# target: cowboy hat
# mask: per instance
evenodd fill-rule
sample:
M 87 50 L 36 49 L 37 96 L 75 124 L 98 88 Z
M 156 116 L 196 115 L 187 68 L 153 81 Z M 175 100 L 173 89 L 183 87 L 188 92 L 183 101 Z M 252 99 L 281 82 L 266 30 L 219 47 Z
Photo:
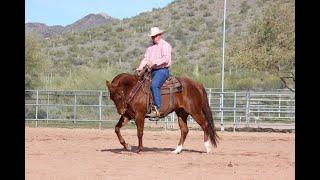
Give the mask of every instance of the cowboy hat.
M 165 31 L 163 30 L 161 30 L 157 27 L 152 27 L 150 31 L 150 33 L 151 34 L 147 35 L 151 37 L 159 34 L 161 34 Z

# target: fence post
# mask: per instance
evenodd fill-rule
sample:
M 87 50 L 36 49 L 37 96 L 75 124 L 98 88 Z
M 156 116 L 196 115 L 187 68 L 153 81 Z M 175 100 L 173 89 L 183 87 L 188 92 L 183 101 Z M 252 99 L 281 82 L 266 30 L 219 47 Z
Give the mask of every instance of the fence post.
M 249 120 L 250 116 L 250 110 L 249 112 L 250 104 L 250 93 L 248 90 L 246 93 L 246 116 L 245 114 L 246 118 L 245 116 L 246 120 L 246 127 L 248 127 Z
M 280 108 L 281 110 L 281 94 L 279 94 L 279 98 L 278 111 L 278 117 L 280 118 L 281 117 L 280 112 L 281 114 Z
M 211 96 L 212 90 L 213 89 L 209 88 L 209 92 L 208 99 L 209 103 L 208 101 L 210 110 L 211 112 L 211 100 L 212 94 Z
M 172 113 L 172 129 L 174 129 L 175 123 L 175 113 Z M 178 120 L 177 119 L 177 121 L 178 121 Z
M 38 124 L 38 110 L 39 100 L 38 96 L 39 94 L 39 90 L 37 90 L 36 93 L 36 115 L 35 113 L 36 117 L 36 123 L 35 125 L 37 128 Z
M 293 104 L 291 100 L 296 98 L 293 96 L 295 95 L 290 94 L 292 95 L 288 95 L 290 96 L 289 103 L 290 112 L 291 116 L 290 120 L 292 120 L 295 116 L 295 109 L 294 111 L 295 107 L 294 109 L 295 105 L 295 100 Z
M 234 103 L 233 107 L 234 111 L 233 116 L 234 116 L 233 121 L 233 132 L 235 132 L 236 118 L 236 101 L 237 95 L 235 91 L 234 94 Z
M 75 91 L 74 102 L 74 110 L 73 121 L 74 125 L 76 123 L 76 119 L 77 113 L 76 114 L 77 110 L 77 98 L 76 93 Z
M 46 115 L 46 119 L 47 119 L 46 123 L 48 124 L 49 114 L 49 104 L 50 102 L 49 93 L 48 91 L 47 102 Z
M 209 97 L 208 95 L 209 102 L 209 106 L 211 106 L 211 88 L 209 88 Z
M 221 126 L 221 130 L 223 133 L 224 129 L 224 120 L 223 122 L 224 118 L 223 106 L 223 102 L 224 100 L 223 99 L 224 95 L 222 91 L 220 94 L 220 108 L 221 122 L 220 120 Z
M 258 123 L 258 128 L 260 128 L 260 107 L 261 101 L 259 101 L 258 104 L 258 114 L 257 112 L 258 115 L 257 120 L 258 118 L 258 122 L 257 125 Z
M 166 116 L 165 118 L 165 131 L 167 131 L 168 122 L 168 118 Z
M 99 102 L 99 129 L 101 129 L 102 119 L 102 92 L 100 89 Z

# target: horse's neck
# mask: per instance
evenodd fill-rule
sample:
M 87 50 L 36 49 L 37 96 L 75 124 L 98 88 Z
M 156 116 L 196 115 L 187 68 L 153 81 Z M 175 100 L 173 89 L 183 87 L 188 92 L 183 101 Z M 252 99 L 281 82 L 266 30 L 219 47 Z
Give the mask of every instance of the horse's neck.
M 124 77 L 121 82 L 122 89 L 125 91 L 125 94 L 129 94 L 134 86 L 135 86 L 138 81 L 138 80 L 135 76 L 129 75 L 125 77 Z

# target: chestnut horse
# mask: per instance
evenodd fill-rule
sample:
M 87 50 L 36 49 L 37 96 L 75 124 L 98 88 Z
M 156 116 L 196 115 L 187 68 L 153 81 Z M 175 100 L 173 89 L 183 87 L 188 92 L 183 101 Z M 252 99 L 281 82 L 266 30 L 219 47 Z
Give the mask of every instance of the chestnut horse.
M 180 140 L 176 149 L 172 153 L 180 154 L 183 145 L 189 130 L 187 124 L 187 118 L 190 114 L 201 127 L 204 132 L 204 145 L 207 153 L 212 152 L 212 145 L 217 146 L 218 136 L 214 124 L 211 110 L 208 103 L 207 94 L 203 85 L 185 77 L 176 78 L 181 82 L 183 88 L 182 92 L 175 93 L 173 107 L 170 112 L 176 111 L 175 112 L 178 117 L 178 122 L 181 132 Z M 133 88 L 138 81 L 139 77 L 140 76 L 123 73 L 116 76 L 112 81 L 113 82 L 106 81 L 106 84 L 110 93 L 110 98 L 114 103 L 118 112 L 121 116 L 115 127 L 115 132 L 117 135 L 120 142 L 126 150 L 131 150 L 131 146 L 127 144 L 121 135 L 120 128 L 130 120 L 134 118 L 137 129 L 138 143 L 137 153 L 143 150 L 142 140 L 144 127 L 144 123 L 147 111 L 148 99 L 150 88 L 143 85 L 136 93 L 128 105 L 124 98 L 128 97 Z M 169 95 L 162 95 L 162 103 L 160 113 L 169 106 Z M 131 112 L 131 116 L 126 112 L 128 107 Z

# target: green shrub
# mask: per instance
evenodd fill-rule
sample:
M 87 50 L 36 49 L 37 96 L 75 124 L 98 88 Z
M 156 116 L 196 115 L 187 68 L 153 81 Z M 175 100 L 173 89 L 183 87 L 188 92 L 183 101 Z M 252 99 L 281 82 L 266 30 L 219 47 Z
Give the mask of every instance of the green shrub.
M 199 9 L 199 10 L 204 11 L 208 9 L 208 5 L 204 4 L 200 4 Z
M 203 17 L 208 17 L 212 15 L 209 11 L 206 11 L 203 15 Z
M 240 6 L 240 14 L 244 14 L 248 12 L 247 11 L 251 8 L 250 7 L 247 2 L 248 1 L 243 1 Z
M 125 30 L 121 27 L 117 27 L 116 30 L 116 32 L 120 33 L 118 32 L 123 32 Z

